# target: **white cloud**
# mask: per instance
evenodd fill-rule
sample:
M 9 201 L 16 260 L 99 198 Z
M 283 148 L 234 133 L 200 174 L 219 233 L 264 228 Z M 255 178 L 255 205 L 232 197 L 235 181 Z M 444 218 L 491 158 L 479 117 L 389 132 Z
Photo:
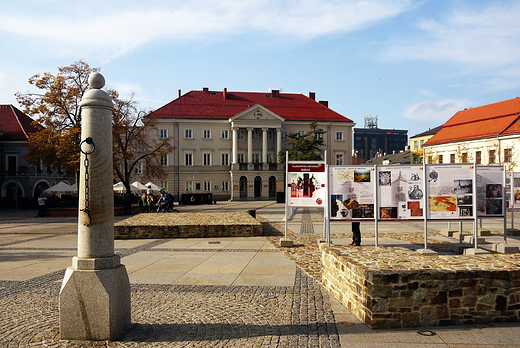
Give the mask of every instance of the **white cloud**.
M 387 48 L 380 53 L 385 59 L 398 61 L 417 60 L 461 63 L 469 65 L 468 68 L 481 70 L 507 66 L 511 64 L 517 65 L 520 58 L 520 22 L 517 15 L 520 11 L 520 3 L 516 1 L 506 1 L 504 2 L 492 2 L 488 5 L 476 9 L 468 7 L 453 11 L 440 20 L 424 19 L 416 23 L 416 31 L 406 37 L 392 40 L 387 43 Z M 471 6 L 472 2 L 466 2 L 467 6 Z
M 448 99 L 437 99 L 433 100 L 429 100 L 409 106 L 405 109 L 403 116 L 409 119 L 419 121 L 426 123 L 433 123 L 437 125 L 443 124 L 457 112 L 471 106 L 470 102 L 466 100 Z
M 57 1 L 51 6 L 45 1 L 38 2 L 35 12 L 4 11 L 0 16 L 0 32 L 21 36 L 30 39 L 48 41 L 50 51 L 58 47 L 61 54 L 85 55 L 103 53 L 110 57 L 119 56 L 144 44 L 159 40 L 173 41 L 196 40 L 220 40 L 224 37 L 251 32 L 293 37 L 302 40 L 312 39 L 318 36 L 351 31 L 364 27 L 382 19 L 392 17 L 410 9 L 417 0 L 333 0 L 324 2 L 320 0 L 299 0 L 277 1 L 237 0 L 168 2 L 158 1 L 94 1 L 88 3 L 82 2 L 73 6 L 70 2 Z

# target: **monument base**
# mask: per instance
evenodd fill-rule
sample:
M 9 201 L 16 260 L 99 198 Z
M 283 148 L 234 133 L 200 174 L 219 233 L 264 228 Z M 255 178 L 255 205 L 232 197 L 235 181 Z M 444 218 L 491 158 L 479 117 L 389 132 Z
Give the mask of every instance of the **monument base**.
M 131 309 L 130 284 L 125 265 L 120 265 L 115 267 L 97 270 L 79 270 L 74 267 L 67 268 L 60 292 L 59 302 L 60 316 L 60 337 L 64 340 L 111 340 L 126 330 L 131 324 Z

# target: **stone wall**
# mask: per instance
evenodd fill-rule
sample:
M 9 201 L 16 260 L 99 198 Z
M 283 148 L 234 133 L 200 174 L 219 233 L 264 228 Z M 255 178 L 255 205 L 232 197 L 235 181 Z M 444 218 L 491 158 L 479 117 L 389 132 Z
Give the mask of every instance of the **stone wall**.
M 240 212 L 236 213 L 170 213 L 140 214 L 119 222 L 114 225 L 114 234 L 116 239 L 147 239 L 170 238 L 197 238 L 220 237 L 242 237 L 261 236 L 263 228 L 262 224 L 245 212 Z
M 322 282 L 329 291 L 358 318 L 372 328 L 386 328 L 487 323 L 491 322 L 520 321 L 520 254 L 507 255 L 502 254 L 471 256 L 453 255 L 425 256 L 405 248 L 384 248 L 352 247 L 348 248 L 328 247 L 322 243 Z

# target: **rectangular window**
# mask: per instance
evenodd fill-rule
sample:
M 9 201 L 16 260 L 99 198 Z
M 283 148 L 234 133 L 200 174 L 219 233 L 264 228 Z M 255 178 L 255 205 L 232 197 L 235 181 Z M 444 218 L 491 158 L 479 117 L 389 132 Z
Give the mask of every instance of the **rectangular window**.
M 222 191 L 229 191 L 229 182 L 227 181 L 222 181 L 221 186 Z
M 468 156 L 466 152 L 464 153 L 462 153 L 462 159 L 461 157 L 462 163 L 467 163 L 468 160 Z
M 259 135 L 258 132 L 254 131 L 252 133 L 252 139 L 259 139 Z
M 430 154 L 428 157 L 428 163 L 430 163 L 431 164 L 433 160 L 432 156 Z
M 203 133 L 203 138 L 206 139 L 211 139 L 211 130 L 204 130 Z
M 336 154 L 336 165 L 343 165 L 343 154 Z
M 192 129 L 185 129 L 185 139 L 193 139 L 193 133 Z
M 268 140 L 272 140 L 273 138 L 273 132 L 271 131 L 267 131 L 267 138 Z
M 424 143 L 424 140 L 421 140 L 420 143 L 421 148 Z M 403 138 L 403 140 L 404 140 L 404 139 Z
M 267 154 L 267 163 L 273 163 L 273 154 Z
M 204 153 L 203 156 L 203 165 L 206 166 L 210 166 L 211 164 L 211 154 L 209 153 Z
M 512 149 L 510 148 L 508 149 L 504 149 L 504 162 L 506 162 L 507 163 L 512 161 Z
M 221 154 L 221 165 L 226 166 L 230 165 L 229 164 L 229 155 L 228 153 L 225 153 Z
M 450 163 L 455 163 L 455 154 L 450 154 Z
M 160 138 L 163 139 L 168 137 L 168 134 L 167 129 L 160 129 Z
M 323 134 L 318 133 L 317 135 L 316 133 L 316 138 L 317 140 L 322 139 L 323 139 Z
M 481 151 L 476 151 L 476 153 L 475 160 L 476 164 L 481 164 Z
M 164 154 L 166 155 L 161 156 L 161 165 L 166 166 L 168 165 L 168 154 Z
M 414 150 L 417 150 L 418 148 L 418 142 L 416 141 L 414 141 Z
M 259 158 L 259 154 L 255 153 L 257 154 L 252 154 L 252 157 L 253 163 L 260 163 Z
M 168 191 L 168 182 L 166 181 L 162 181 L 160 185 L 160 187 L 164 189 L 166 191 Z
M 489 164 L 494 164 L 495 162 L 495 150 L 489 150 Z
M 443 162 L 443 155 L 440 155 L 438 156 L 439 160 L 439 164 L 442 164 Z
M 281 134 L 281 138 L 282 140 L 286 140 L 288 139 L 287 135 L 287 131 L 282 131 Z
M 192 166 L 193 164 L 193 154 L 191 153 L 186 153 L 185 156 L 185 165 L 188 166 Z
M 188 192 L 193 192 L 193 181 L 186 181 L 185 184 L 185 191 Z
M 211 182 L 209 181 L 204 181 L 204 185 L 203 190 L 206 192 L 210 192 L 211 190 Z
M 237 139 L 244 139 L 244 131 L 237 131 Z
M 229 130 L 222 130 L 221 137 L 223 139 L 229 139 Z
M 137 174 L 139 175 L 143 173 L 142 169 L 142 165 L 143 164 L 139 163 L 134 167 L 134 171 L 136 175 Z
M 336 140 L 339 141 L 343 141 L 343 132 L 336 132 Z
M 241 154 L 237 154 L 237 159 L 238 163 L 244 163 L 244 155 L 243 153 Z

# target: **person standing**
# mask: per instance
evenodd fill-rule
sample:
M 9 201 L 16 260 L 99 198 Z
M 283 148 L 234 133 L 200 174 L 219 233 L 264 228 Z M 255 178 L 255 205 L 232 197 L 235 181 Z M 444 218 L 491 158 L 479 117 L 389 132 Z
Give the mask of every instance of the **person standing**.
M 38 212 L 36 216 L 37 217 L 44 217 L 46 208 L 46 202 L 47 198 L 45 197 L 43 193 L 42 192 L 37 200 L 38 204 Z
M 350 246 L 359 246 L 361 245 L 361 241 L 360 222 L 358 221 L 353 221 L 352 224 L 352 232 L 353 240 Z
M 124 215 L 132 215 L 132 195 L 128 192 L 126 192 L 123 198 L 124 198 L 124 209 L 125 207 Z

